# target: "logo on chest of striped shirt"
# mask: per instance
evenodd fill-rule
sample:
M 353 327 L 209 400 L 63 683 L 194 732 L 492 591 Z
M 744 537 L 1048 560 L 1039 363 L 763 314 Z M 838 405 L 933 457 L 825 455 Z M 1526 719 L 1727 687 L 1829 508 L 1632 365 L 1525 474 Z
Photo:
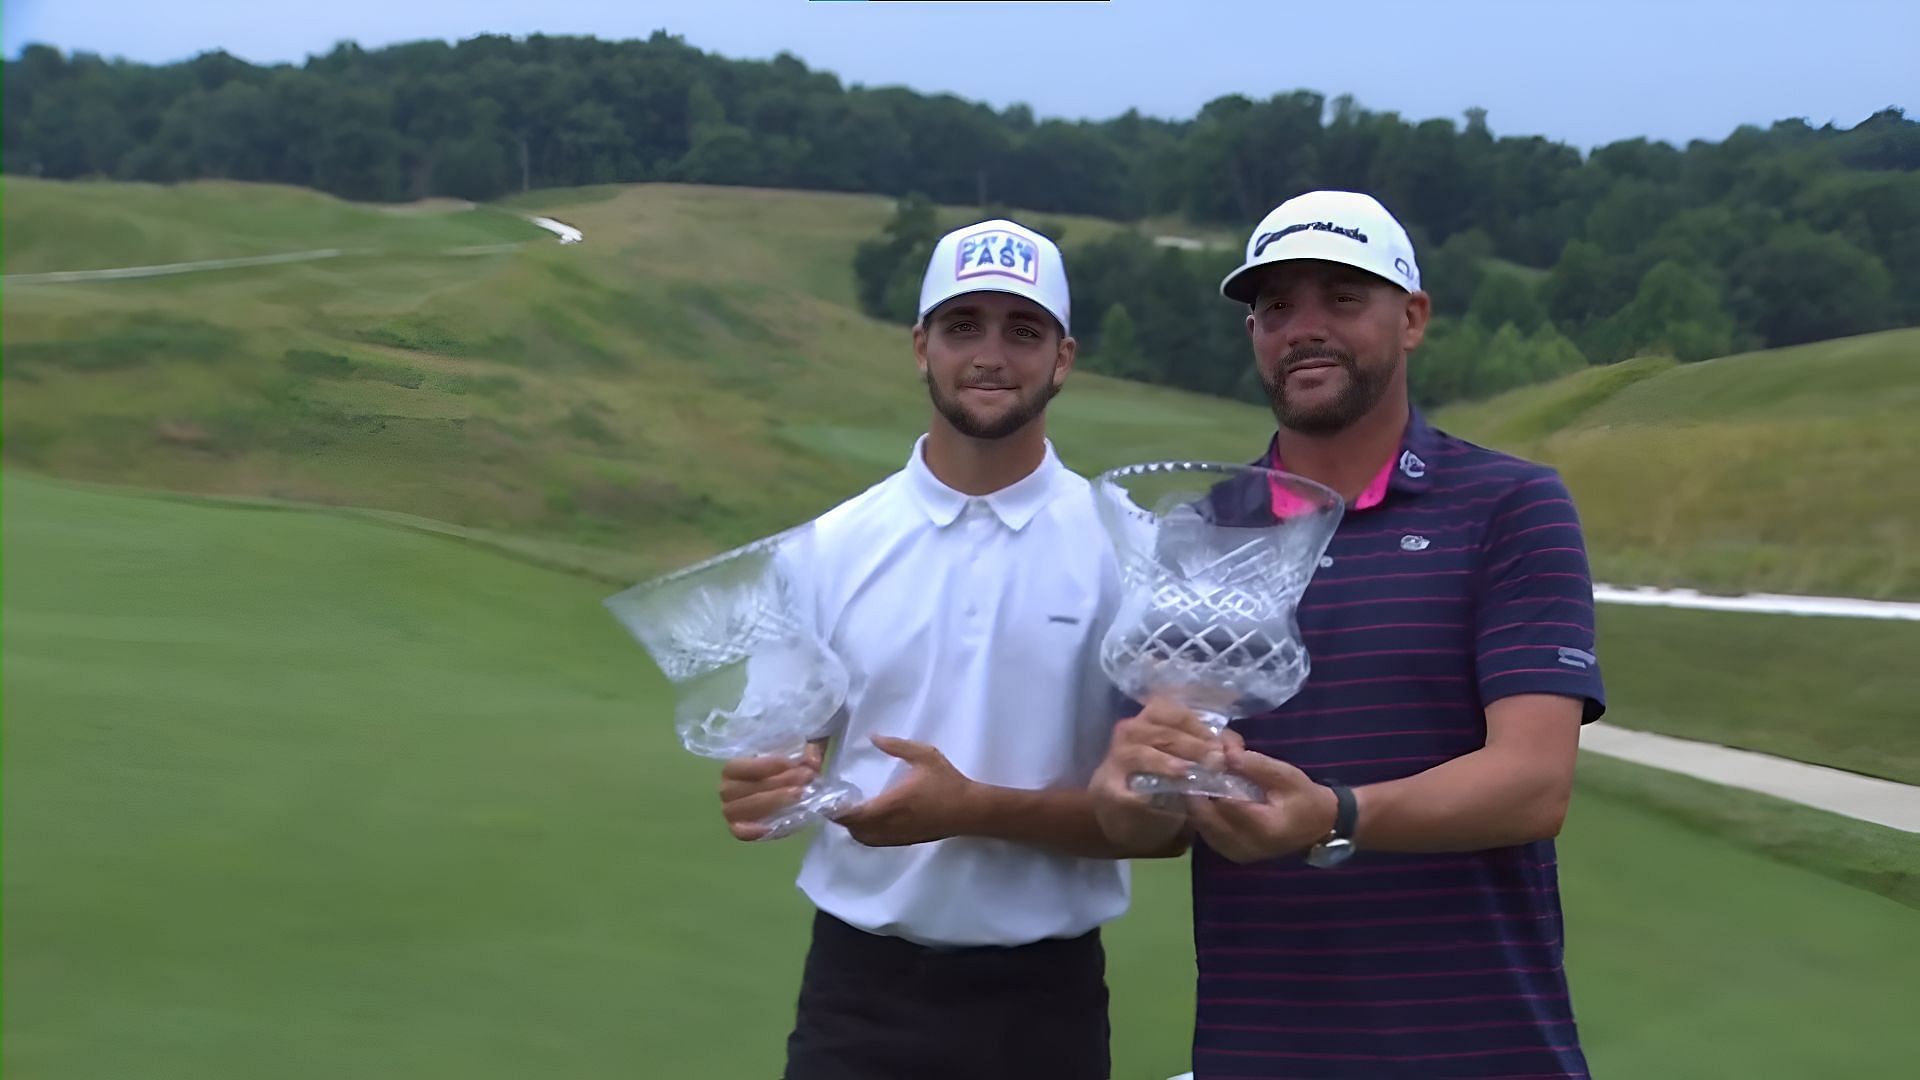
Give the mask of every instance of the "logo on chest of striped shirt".
M 1400 539 L 1400 546 L 1403 551 L 1415 552 L 1427 549 L 1431 543 L 1429 538 L 1415 534 L 1405 534 Z

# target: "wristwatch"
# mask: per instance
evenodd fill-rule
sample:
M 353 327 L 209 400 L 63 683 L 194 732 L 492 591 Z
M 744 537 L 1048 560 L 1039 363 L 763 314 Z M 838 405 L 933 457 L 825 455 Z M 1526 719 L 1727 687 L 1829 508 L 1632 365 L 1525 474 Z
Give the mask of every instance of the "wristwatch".
M 1350 858 L 1355 850 L 1352 838 L 1357 821 L 1357 800 L 1349 787 L 1337 783 L 1327 783 L 1336 796 L 1336 819 L 1329 835 L 1307 851 L 1306 860 L 1312 867 L 1327 868 L 1337 866 Z

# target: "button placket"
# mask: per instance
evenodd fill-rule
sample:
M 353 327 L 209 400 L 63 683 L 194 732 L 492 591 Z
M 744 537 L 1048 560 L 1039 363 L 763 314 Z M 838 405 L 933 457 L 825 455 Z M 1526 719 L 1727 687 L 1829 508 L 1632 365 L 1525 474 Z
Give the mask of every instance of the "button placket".
M 979 580 L 978 573 L 981 562 L 981 550 L 990 539 L 993 526 L 993 518 L 991 508 L 983 499 L 973 498 L 968 501 L 966 509 L 965 538 L 968 549 L 968 560 L 970 584 L 964 606 L 964 612 L 970 623 L 979 620 L 979 596 L 983 583 Z

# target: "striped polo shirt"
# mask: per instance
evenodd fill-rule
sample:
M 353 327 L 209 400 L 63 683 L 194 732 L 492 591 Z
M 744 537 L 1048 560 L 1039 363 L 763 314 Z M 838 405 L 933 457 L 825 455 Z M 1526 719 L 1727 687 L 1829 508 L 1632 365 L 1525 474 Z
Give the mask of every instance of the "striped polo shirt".
M 1554 843 L 1540 843 L 1460 854 L 1391 854 L 1361 850 L 1339 868 L 1315 869 L 1296 857 L 1239 866 L 1196 842 L 1192 863 L 1198 983 L 1194 1063 L 1197 1078 L 1585 1077 L 1564 967 Z M 1579 521 L 1568 491 L 1553 470 L 1462 441 L 1429 427 L 1415 411 L 1379 500 L 1362 500 L 1345 515 L 1298 612 L 1312 671 L 1300 694 L 1273 713 L 1233 721 L 1251 749 L 1293 763 L 1315 779 L 1356 786 L 1407 777 L 1484 746 L 1486 705 L 1512 694 L 1547 693 L 1583 699 L 1586 722 L 1606 708 L 1594 647 L 1592 584 Z M 1225 484 L 1211 495 L 1222 517 L 1272 521 L 1274 495 L 1264 483 Z

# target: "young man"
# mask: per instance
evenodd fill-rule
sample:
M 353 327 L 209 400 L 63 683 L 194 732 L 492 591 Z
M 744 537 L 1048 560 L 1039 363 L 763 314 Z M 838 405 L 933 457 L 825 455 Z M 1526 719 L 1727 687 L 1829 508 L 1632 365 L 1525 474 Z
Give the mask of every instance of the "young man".
M 1568 492 L 1553 471 L 1435 431 L 1409 405 L 1405 367 L 1430 318 L 1412 247 L 1399 223 L 1370 196 L 1315 191 L 1282 204 L 1262 222 L 1221 292 L 1250 308 L 1245 323 L 1279 428 L 1259 464 L 1308 476 L 1343 494 L 1349 508 L 1298 612 L 1313 670 L 1300 694 L 1274 713 L 1235 720 L 1226 741 L 1227 765 L 1264 788 L 1264 803 L 1189 799 L 1184 817 L 1155 811 L 1125 787 L 1132 771 L 1174 772 L 1218 747 L 1185 711 L 1154 705 L 1120 724 L 1094 784 L 1102 821 L 1117 844 L 1155 844 L 1192 833 L 1198 996 L 1193 1066 L 1197 1077 L 1585 1077 L 1565 974 L 1554 843 L 1570 800 L 1579 729 L 1605 709 L 1594 647 L 1592 592 L 1581 529 Z M 1274 493 L 1258 482 L 1217 488 L 1215 507 L 1251 521 L 1272 520 Z
M 1098 928 L 1128 905 L 1127 848 L 1107 840 L 1094 817 L 1088 785 L 1118 715 L 1094 653 L 1116 601 L 1117 581 L 1085 480 L 1062 467 L 1044 433 L 1044 408 L 1065 382 L 1075 356 L 1066 273 L 1054 243 L 1011 221 L 993 219 L 942 238 L 925 272 L 912 348 L 934 408 L 905 468 L 819 519 L 822 628 L 851 673 L 850 697 L 833 741 L 833 769 L 869 799 L 819 831 L 804 859 L 798 886 L 818 908 L 788 1049 L 786 1080 L 1108 1078 L 1107 994 Z M 758 820 L 792 799 L 819 767 L 818 754 L 798 769 L 772 759 L 733 760 L 723 769 L 722 808 L 736 837 L 755 839 Z

